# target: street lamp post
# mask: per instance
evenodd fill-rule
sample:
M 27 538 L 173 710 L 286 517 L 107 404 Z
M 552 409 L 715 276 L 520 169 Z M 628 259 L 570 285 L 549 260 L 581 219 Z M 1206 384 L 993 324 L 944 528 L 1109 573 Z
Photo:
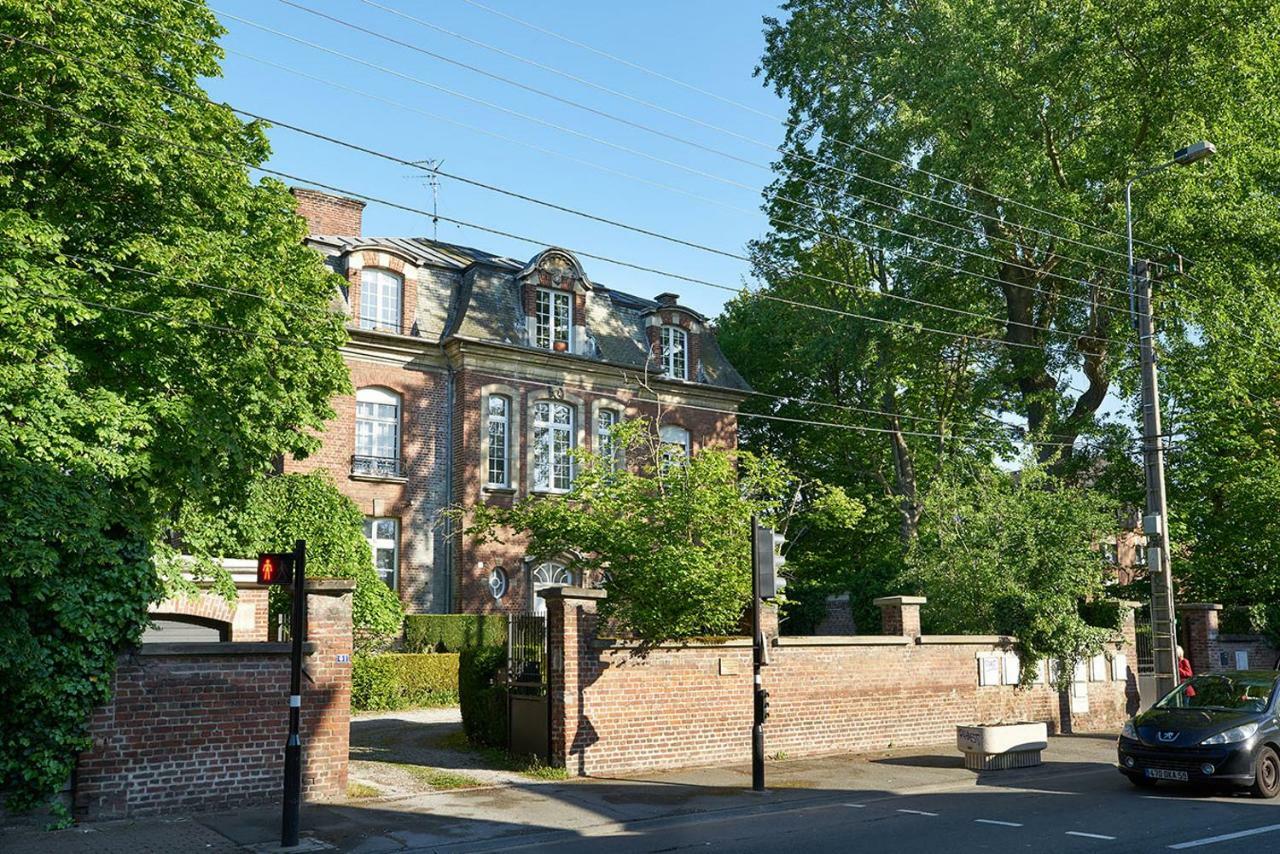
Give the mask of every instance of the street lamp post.
M 1143 262 L 1140 280 L 1134 256 L 1133 227 L 1131 196 L 1133 184 L 1141 178 L 1176 165 L 1188 165 L 1213 155 L 1216 150 L 1212 143 L 1201 141 L 1176 152 L 1169 161 L 1142 171 L 1127 182 L 1125 190 L 1127 250 L 1130 303 L 1138 328 L 1141 359 L 1144 470 L 1146 483 L 1146 513 L 1143 520 L 1143 529 L 1148 538 L 1148 563 L 1151 575 L 1151 610 L 1153 653 L 1157 695 L 1162 695 L 1176 687 L 1178 679 L 1176 629 L 1168 529 L 1168 518 L 1164 468 L 1164 443 L 1161 426 L 1156 358 L 1154 344 L 1155 332 L 1151 301 L 1151 263 Z

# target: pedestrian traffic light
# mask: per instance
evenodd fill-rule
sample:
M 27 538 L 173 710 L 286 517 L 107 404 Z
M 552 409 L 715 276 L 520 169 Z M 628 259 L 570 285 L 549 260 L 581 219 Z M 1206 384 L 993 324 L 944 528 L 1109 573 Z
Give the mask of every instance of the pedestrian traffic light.
M 292 583 L 293 575 L 293 561 L 294 557 L 292 553 L 261 553 L 258 555 L 257 574 L 258 584 L 275 585 L 287 585 Z
M 782 535 L 757 524 L 754 535 L 755 564 L 759 579 L 758 588 L 760 598 L 765 599 L 775 598 L 782 593 L 786 585 L 786 579 L 781 576 L 780 571 L 785 562 L 782 552 L 785 539 Z

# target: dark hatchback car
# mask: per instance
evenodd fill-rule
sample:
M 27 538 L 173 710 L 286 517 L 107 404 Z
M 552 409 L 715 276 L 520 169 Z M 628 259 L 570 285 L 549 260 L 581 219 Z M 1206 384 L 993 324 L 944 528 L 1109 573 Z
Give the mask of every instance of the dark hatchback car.
M 1189 783 L 1216 783 L 1250 786 L 1256 797 L 1274 798 L 1280 791 L 1280 675 L 1273 671 L 1236 671 L 1193 677 L 1125 725 L 1118 741 L 1119 770 L 1137 786 L 1148 787 L 1162 781 Z

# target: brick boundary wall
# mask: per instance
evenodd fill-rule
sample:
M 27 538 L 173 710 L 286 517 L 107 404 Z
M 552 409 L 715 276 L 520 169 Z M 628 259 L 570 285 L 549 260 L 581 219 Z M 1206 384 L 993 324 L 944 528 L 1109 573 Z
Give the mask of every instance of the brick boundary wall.
M 1243 652 L 1248 657 L 1248 669 L 1273 670 L 1280 662 L 1280 651 L 1274 647 L 1262 635 L 1229 635 L 1220 633 L 1220 615 L 1223 605 L 1211 603 L 1186 603 L 1177 607 L 1181 628 L 1180 634 L 1184 639 L 1184 651 L 1195 673 L 1211 673 L 1237 669 L 1237 652 Z
M 94 746 L 79 757 L 73 783 L 73 803 L 77 816 L 98 819 L 121 818 L 279 801 L 283 780 L 283 750 L 288 730 L 289 644 L 235 643 L 147 644 L 120 657 L 110 702 L 94 711 L 88 724 Z M 328 799 L 345 795 L 349 739 L 352 634 L 351 617 L 353 581 L 318 580 L 307 583 L 308 634 L 303 679 L 302 722 L 304 795 L 311 799 Z
M 1085 679 L 1063 693 L 1045 683 L 1022 689 L 1012 685 L 978 685 L 981 656 L 1005 655 L 1013 639 L 1000 637 L 879 635 L 778 638 L 772 644 L 763 677 L 772 709 L 766 728 L 767 750 L 795 757 L 953 743 L 957 724 L 1044 721 L 1056 732 L 1116 732 L 1138 707 L 1132 620 L 1094 673 L 1086 662 Z M 748 761 L 750 754 L 752 650 L 746 638 L 719 643 L 639 648 L 637 644 L 596 638 L 597 605 L 604 591 L 554 587 L 541 593 L 547 601 L 551 711 L 551 763 L 581 775 L 606 775 L 644 770 Z M 880 600 L 886 624 L 918 629 L 920 601 L 908 596 Z

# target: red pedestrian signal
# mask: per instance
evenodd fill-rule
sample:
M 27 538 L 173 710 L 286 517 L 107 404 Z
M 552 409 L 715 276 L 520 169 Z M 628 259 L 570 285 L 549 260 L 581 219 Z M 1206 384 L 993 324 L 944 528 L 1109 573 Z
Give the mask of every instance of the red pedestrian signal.
M 293 571 L 293 555 L 289 553 L 260 553 L 258 557 L 257 572 L 257 579 L 259 584 L 274 585 L 286 585 L 292 583 Z

